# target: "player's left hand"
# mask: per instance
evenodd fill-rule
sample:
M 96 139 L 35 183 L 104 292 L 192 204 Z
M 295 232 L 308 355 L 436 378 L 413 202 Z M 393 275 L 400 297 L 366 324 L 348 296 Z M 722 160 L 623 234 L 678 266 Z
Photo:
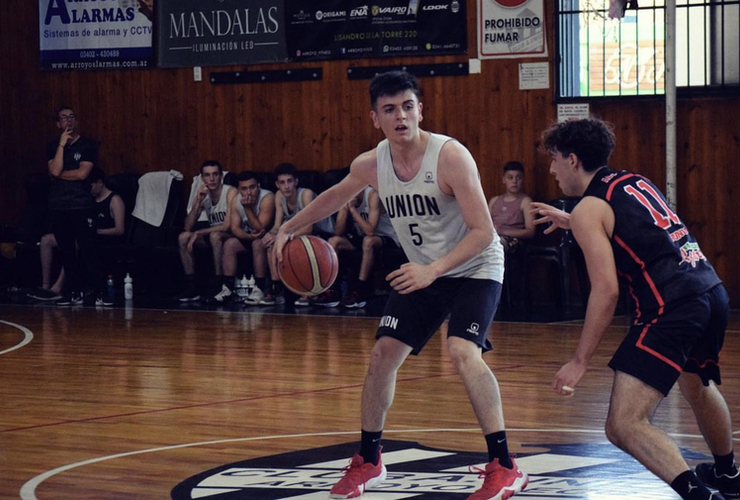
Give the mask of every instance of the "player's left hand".
M 539 216 L 539 218 L 535 218 L 533 222 L 536 225 L 548 223 L 553 223 L 544 229 L 544 234 L 550 234 L 558 228 L 569 230 L 570 228 L 570 214 L 545 203 L 537 202 L 532 202 L 530 212 L 534 216 Z
M 550 386 L 559 394 L 566 396 L 571 396 L 574 394 L 576 386 L 584 375 L 586 371 L 586 366 L 583 364 L 571 359 L 571 361 L 562 366 L 555 376 Z
M 409 262 L 404 264 L 398 269 L 387 275 L 386 280 L 389 281 L 392 288 L 401 294 L 407 294 L 426 287 L 433 283 L 437 277 L 433 269 L 429 266 Z

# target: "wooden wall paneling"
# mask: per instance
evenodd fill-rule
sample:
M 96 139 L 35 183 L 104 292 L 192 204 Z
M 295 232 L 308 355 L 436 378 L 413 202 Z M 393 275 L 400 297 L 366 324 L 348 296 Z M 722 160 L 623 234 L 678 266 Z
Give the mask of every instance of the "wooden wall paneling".
M 233 170 L 271 170 L 277 162 L 287 159 L 302 168 L 330 169 L 345 166 L 358 154 L 374 146 L 383 136 L 370 124 L 366 80 L 347 80 L 346 67 L 466 61 L 477 54 L 475 11 L 468 4 L 468 55 L 424 58 L 351 60 L 306 63 L 298 67 L 321 67 L 325 73 L 322 81 L 240 85 L 212 85 L 207 78 L 211 71 L 234 71 L 244 67 L 204 68 L 204 81 L 194 83 L 192 68 L 43 73 L 39 71 L 37 3 L 20 0 L 5 0 L 0 3 L 0 163 L 0 225 L 16 225 L 25 203 L 24 181 L 29 173 L 46 171 L 45 143 L 59 136 L 53 121 L 55 108 L 65 102 L 79 112 L 83 132 L 101 141 L 100 164 L 110 173 L 179 169 L 189 181 L 204 158 L 217 158 Z M 527 168 L 525 188 L 534 199 L 547 200 L 562 195 L 548 170 L 549 158 L 537 151 L 541 131 L 555 119 L 556 108 L 552 89 L 524 91 L 518 89 L 518 60 L 482 60 L 482 74 L 459 77 L 422 78 L 426 102 L 424 128 L 452 135 L 468 146 L 479 166 L 486 197 L 502 193 L 500 166 L 506 161 L 518 158 Z M 679 213 L 687 220 L 726 281 L 735 306 L 740 305 L 740 275 L 733 251 L 740 243 L 732 208 L 738 177 L 740 99 L 736 97 L 714 98 L 679 99 Z M 611 162 L 615 167 L 636 170 L 652 178 L 661 188 L 665 185 L 664 107 L 662 98 L 593 101 L 592 111 L 615 125 L 619 143 Z M 552 12 L 546 11 L 551 61 L 554 57 Z M 259 69 L 285 69 L 286 64 L 258 65 Z

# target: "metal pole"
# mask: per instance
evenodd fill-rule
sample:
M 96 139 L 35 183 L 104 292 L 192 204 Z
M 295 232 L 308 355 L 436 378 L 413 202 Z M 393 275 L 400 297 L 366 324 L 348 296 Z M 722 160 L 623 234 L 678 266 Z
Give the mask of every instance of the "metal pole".
M 674 212 L 677 208 L 676 185 L 677 174 L 676 169 L 676 76 L 675 72 L 676 60 L 676 0 L 666 0 L 665 7 L 665 62 L 666 138 L 666 198 Z

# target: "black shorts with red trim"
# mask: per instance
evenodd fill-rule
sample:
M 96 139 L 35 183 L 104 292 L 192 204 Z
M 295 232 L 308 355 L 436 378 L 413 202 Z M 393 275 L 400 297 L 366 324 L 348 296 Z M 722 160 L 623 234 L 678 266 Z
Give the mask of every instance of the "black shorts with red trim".
M 469 278 L 439 278 L 428 287 L 403 295 L 393 290 L 385 307 L 375 338 L 386 336 L 394 338 L 412 347 L 412 354 L 417 355 L 439 328 L 445 319 L 450 315 L 447 335 L 464 338 L 480 346 L 484 352 L 491 350 L 492 346 L 487 335 L 498 305 L 501 294 L 501 284 L 493 280 Z
M 683 371 L 700 375 L 704 386 L 711 380 L 720 385 L 719 355 L 723 344 L 728 318 L 729 298 L 723 286 L 717 285 L 703 294 L 685 299 L 666 306 L 665 313 L 632 326 L 608 365 L 614 370 L 629 374 L 667 395 Z

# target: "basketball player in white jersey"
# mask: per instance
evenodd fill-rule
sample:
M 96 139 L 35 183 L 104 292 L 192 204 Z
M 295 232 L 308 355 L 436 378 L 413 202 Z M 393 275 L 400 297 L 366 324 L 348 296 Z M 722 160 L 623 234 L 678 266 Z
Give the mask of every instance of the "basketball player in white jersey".
M 236 195 L 236 189 L 232 186 L 224 185 L 222 181 L 223 169 L 219 162 L 212 160 L 207 160 L 201 166 L 201 176 L 203 180 L 203 185 L 196 195 L 193 205 L 184 222 L 184 230 L 178 237 L 179 252 L 185 275 L 185 287 L 178 297 L 178 301 L 185 302 L 199 300 L 200 296 L 196 290 L 195 271 L 194 246 L 211 246 L 218 288 L 220 291 L 226 284 L 222 268 L 222 244 L 230 235 L 230 212 L 228 208 Z M 208 215 L 209 227 L 201 229 L 193 230 L 202 211 Z
M 475 163 L 469 151 L 456 140 L 419 129 L 423 109 L 417 80 L 407 72 L 396 71 L 378 75 L 370 82 L 371 118 L 375 127 L 382 130 L 386 138 L 377 147 L 358 156 L 351 164 L 350 174 L 341 182 L 321 195 L 310 205 L 281 226 L 277 239 L 278 258 L 282 258 L 282 249 L 295 230 L 337 211 L 368 185 L 377 190 L 410 262 L 386 276 L 393 289 L 380 322 L 363 390 L 361 415 L 362 433 L 360 451 L 352 459 L 343 477 L 331 490 L 331 498 L 353 498 L 383 481 L 387 472 L 380 456 L 380 441 L 386 415 L 392 403 L 397 371 L 409 354 L 418 354 L 449 314 L 447 345 L 451 360 L 462 380 L 487 443 L 489 462 L 482 474 L 485 479 L 482 487 L 470 496 L 469 500 L 503 500 L 522 490 L 528 482 L 528 476 L 520 471 L 508 453 L 501 399 L 497 380 L 482 358 L 482 352 L 491 349 L 487 334 L 500 297 L 504 263 L 503 250 L 493 227 Z
M 253 172 L 242 172 L 237 177 L 237 193 L 230 206 L 230 224 L 231 236 L 224 242 L 222 258 L 223 271 L 228 283 L 233 283 L 237 271 L 239 254 L 245 252 L 251 253 L 254 273 L 256 280 L 255 287 L 247 298 L 249 303 L 255 303 L 259 301 L 256 297 L 261 297 L 265 286 L 268 267 L 265 247 L 256 243 L 272 227 L 275 213 L 275 195 L 270 191 L 261 187 Z M 233 294 L 228 285 L 223 285 L 222 290 L 213 298 L 218 302 L 223 302 Z

